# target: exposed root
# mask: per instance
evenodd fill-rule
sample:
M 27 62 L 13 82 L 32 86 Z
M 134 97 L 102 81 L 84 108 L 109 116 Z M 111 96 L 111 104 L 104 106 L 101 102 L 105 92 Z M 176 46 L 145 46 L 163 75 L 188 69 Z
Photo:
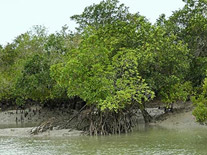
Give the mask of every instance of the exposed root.
M 52 130 L 54 127 L 58 127 L 58 129 L 74 129 L 81 130 L 86 132 L 90 135 L 103 135 L 118 134 L 131 132 L 134 127 L 139 124 L 140 120 L 144 119 L 142 117 L 140 118 L 141 114 L 143 115 L 146 123 L 150 122 L 151 118 L 151 117 L 145 109 L 141 109 L 133 107 L 123 109 L 116 112 L 112 111 L 101 111 L 94 106 L 89 107 L 88 106 L 86 110 L 86 105 L 85 105 L 78 111 L 74 111 L 71 115 L 70 119 L 64 121 L 64 120 L 59 121 L 49 120 L 43 123 L 39 126 L 33 129 L 31 133 L 34 134 L 38 134 L 39 132 L 43 132 L 48 130 Z
M 133 130 L 131 129 L 136 126 L 138 124 L 138 120 L 133 118 L 134 115 L 137 115 L 131 111 L 126 111 L 121 110 L 117 112 L 112 112 L 108 111 L 102 112 L 96 109 L 97 110 L 90 110 L 90 113 L 87 114 L 87 117 L 84 115 L 82 122 L 88 122 L 89 125 L 84 128 L 85 131 L 89 131 L 89 135 L 105 135 L 114 134 L 127 133 Z
M 39 133 L 44 132 L 48 130 L 52 130 L 53 129 L 53 125 L 55 121 L 55 117 L 53 117 L 48 120 L 42 123 L 38 126 L 32 129 L 31 129 L 30 133 L 35 135 Z

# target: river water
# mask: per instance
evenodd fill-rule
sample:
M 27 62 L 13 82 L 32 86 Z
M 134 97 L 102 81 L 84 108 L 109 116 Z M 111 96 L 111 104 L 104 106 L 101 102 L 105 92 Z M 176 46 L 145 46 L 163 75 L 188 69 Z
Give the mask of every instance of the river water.
M 108 136 L 103 136 L 91 137 L 87 136 L 73 137 L 49 138 L 31 138 L 9 137 L 0 137 L 0 155 L 71 155 L 125 155 L 149 155 L 153 154 L 162 155 L 166 155 L 170 154 L 174 155 L 178 154 L 183 155 L 197 155 L 201 154 L 206 155 L 207 153 L 207 129 L 203 128 L 193 129 L 177 129 L 172 130 L 156 127 L 142 127 L 131 133 L 127 134 Z

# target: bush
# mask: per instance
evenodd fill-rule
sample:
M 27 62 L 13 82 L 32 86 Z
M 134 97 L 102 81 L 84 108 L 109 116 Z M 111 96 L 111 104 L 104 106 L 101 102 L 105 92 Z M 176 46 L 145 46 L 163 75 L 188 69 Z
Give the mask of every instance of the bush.
M 181 83 L 177 83 L 168 87 L 165 87 L 160 93 L 161 98 L 164 103 L 169 103 L 167 104 L 175 103 L 177 101 L 181 101 L 185 102 L 186 100 L 190 98 L 190 96 L 192 93 L 192 88 L 193 90 L 191 83 L 192 82 L 186 82 L 182 84 Z
M 202 90 L 201 94 L 194 96 L 191 97 L 192 102 L 193 102 L 196 107 L 193 112 L 193 115 L 197 118 L 195 119 L 199 122 L 205 122 L 207 119 L 207 78 L 205 78 L 204 81 L 202 88 Z

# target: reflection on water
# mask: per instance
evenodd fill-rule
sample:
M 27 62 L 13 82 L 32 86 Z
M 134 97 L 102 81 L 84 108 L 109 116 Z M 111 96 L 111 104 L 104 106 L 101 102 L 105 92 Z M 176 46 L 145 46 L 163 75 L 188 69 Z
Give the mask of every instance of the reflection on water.
M 206 154 L 207 150 L 207 138 L 206 129 L 180 130 L 169 130 L 156 127 L 150 128 L 140 128 L 132 133 L 128 134 L 109 136 L 90 137 L 84 136 L 80 137 L 58 138 L 22 138 L 0 137 L 0 155 L 23 155 L 25 154 L 38 155 L 42 154 L 47 155 L 62 155 L 79 154 L 90 155 L 95 154 L 99 155 L 118 154 L 122 155 L 141 154 L 155 154 L 159 155 L 176 154 Z

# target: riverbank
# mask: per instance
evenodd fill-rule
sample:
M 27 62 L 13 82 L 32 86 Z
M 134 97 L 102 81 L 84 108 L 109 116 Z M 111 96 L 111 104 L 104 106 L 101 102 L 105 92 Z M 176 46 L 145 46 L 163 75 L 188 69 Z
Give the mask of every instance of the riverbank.
M 30 127 L 27 127 L 25 128 L 10 128 L 0 129 L 0 137 L 64 137 L 79 136 L 83 135 L 83 132 L 82 131 L 67 129 L 54 130 L 50 130 L 40 133 L 39 133 L 35 135 L 31 134 L 31 130 L 34 128 Z
M 176 130 L 183 129 L 188 129 L 203 128 L 207 128 L 207 126 L 205 125 L 203 125 L 197 122 L 196 121 L 195 117 L 192 114 L 192 110 L 188 111 L 182 111 L 178 113 L 172 113 L 166 114 L 168 115 L 163 117 L 165 117 L 163 120 L 159 120 L 155 123 L 150 124 L 153 125 L 154 125 L 169 129 L 178 129 Z
M 74 117 L 74 116 L 78 115 L 76 110 L 71 110 L 68 108 L 63 107 L 59 107 L 51 109 L 52 108 L 45 107 L 38 105 L 33 105 L 26 108 L 17 110 L 13 108 L 9 108 L 9 110 L 0 111 L 0 137 L 63 137 L 78 136 L 83 135 L 83 131 L 76 130 L 75 128 L 78 117 Z M 43 130 L 37 133 L 31 133 L 36 129 Z M 66 126 L 68 120 L 69 120 L 73 117 L 75 118 Z
M 77 116 L 78 112 L 74 110 L 72 111 L 68 109 L 63 108 L 53 109 L 45 108 L 38 106 L 32 106 L 28 108 L 23 110 L 8 110 L 0 112 L 0 137 L 60 137 L 65 137 L 85 135 L 83 131 L 76 130 L 75 126 L 77 125 L 80 118 Z M 159 127 L 170 129 L 178 129 L 176 130 L 184 129 L 207 128 L 207 126 L 197 123 L 194 116 L 192 114 L 193 107 L 191 103 L 187 102 L 188 103 L 178 104 L 173 105 L 175 106 L 174 112 L 165 112 L 162 106 L 162 104 L 158 103 L 152 103 L 147 109 L 150 115 L 154 118 L 154 122 L 149 125 Z M 136 116 L 139 120 L 140 124 L 144 122 L 142 116 L 138 112 L 138 116 Z M 68 125 L 68 120 L 71 120 L 69 124 Z
M 160 127 L 168 129 L 183 130 L 181 129 L 189 130 L 201 128 L 207 128 L 207 126 L 203 125 L 200 124 L 196 122 L 195 118 L 192 114 L 192 110 L 188 111 L 184 111 L 177 113 L 170 113 L 165 116 L 164 120 L 158 120 L 157 122 L 151 123 L 150 122 L 150 126 L 156 127 Z M 0 129 L 0 137 L 64 137 L 79 136 L 84 135 L 84 132 L 82 131 L 71 129 L 58 129 L 48 130 L 44 132 L 41 132 L 37 134 L 31 134 L 32 129 L 34 129 L 34 127 L 19 127 L 17 128 L 8 128 Z
M 157 126 L 168 129 L 174 129 L 178 130 L 185 129 L 205 128 L 207 128 L 207 126 L 205 125 L 199 124 L 201 123 L 196 122 L 196 118 L 192 114 L 194 108 L 192 103 L 189 101 L 190 102 L 181 103 L 177 102 L 179 103 L 174 104 L 174 108 L 173 112 L 169 112 L 165 113 L 156 119 L 156 121 L 152 123 L 150 123 L 150 125 L 155 126 Z M 155 103 L 154 106 L 157 106 Z M 159 102 L 158 105 L 160 104 Z

